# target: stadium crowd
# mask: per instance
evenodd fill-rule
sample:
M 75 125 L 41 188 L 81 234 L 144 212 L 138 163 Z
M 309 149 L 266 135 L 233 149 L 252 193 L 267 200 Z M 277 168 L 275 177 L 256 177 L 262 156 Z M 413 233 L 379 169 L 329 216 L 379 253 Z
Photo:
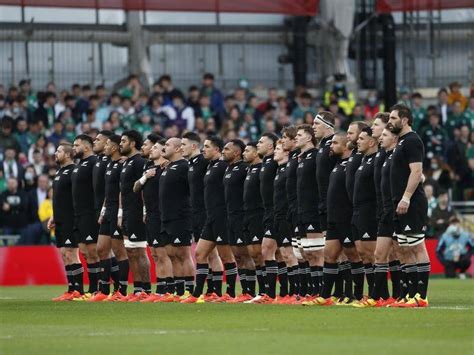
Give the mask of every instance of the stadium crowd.
M 224 95 L 216 86 L 214 76 L 208 73 L 203 76 L 201 86 L 190 86 L 186 92 L 174 87 L 171 76 L 163 75 L 147 91 L 134 74 L 128 78 L 126 85 L 110 93 L 101 85 L 94 88 L 89 85 L 74 84 L 69 90 L 57 90 L 55 83 L 48 83 L 43 91 L 33 92 L 30 80 L 21 80 L 18 86 L 6 87 L 0 84 L 0 156 L 2 163 L 0 167 L 0 203 L 2 210 L 0 229 L 2 235 L 20 235 L 19 245 L 54 243 L 54 238 L 45 227 L 52 213 L 51 187 L 57 168 L 54 153 L 61 141 L 73 142 L 78 134 L 86 133 L 94 139 L 101 130 L 110 130 L 118 134 L 131 129 L 138 131 L 145 138 L 152 132 L 166 138 L 180 136 L 186 132 L 198 132 L 202 142 L 210 135 L 220 136 L 226 142 L 239 138 L 245 143 L 257 140 L 263 132 L 275 133 L 280 137 L 282 128 L 289 125 L 312 124 L 315 115 L 324 110 L 335 114 L 335 131 L 345 131 L 353 121 L 362 121 L 371 124 L 378 112 L 384 111 L 384 106 L 374 90 L 369 92 L 365 100 L 358 101 L 338 77 L 332 89 L 319 98 L 313 97 L 305 88 L 299 87 L 282 97 L 276 88 L 269 88 L 265 99 L 261 99 L 243 86 Z M 428 202 L 429 227 L 427 236 L 438 238 L 447 230 L 454 215 L 449 200 L 465 201 L 474 199 L 474 91 L 467 98 L 461 93 L 459 83 L 455 82 L 439 90 L 436 104 L 426 106 L 420 93 L 400 89 L 400 101 L 411 108 L 414 116 L 413 128 L 420 136 L 425 146 L 424 173 L 426 179 L 424 186 Z

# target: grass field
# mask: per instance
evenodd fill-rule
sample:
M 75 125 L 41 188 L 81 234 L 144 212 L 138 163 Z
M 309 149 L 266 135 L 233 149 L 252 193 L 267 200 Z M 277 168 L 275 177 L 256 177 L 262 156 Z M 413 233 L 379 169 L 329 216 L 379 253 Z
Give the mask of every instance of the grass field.
M 235 305 L 217 304 L 190 305 L 174 304 L 152 304 L 95 303 L 70 302 L 54 303 L 49 300 L 63 291 L 63 287 L 0 287 L 0 354 L 130 354 L 134 353 L 177 354 L 325 354 L 453 354 L 474 354 L 474 280 L 441 280 L 430 280 L 430 309 L 357 309 L 349 307 L 316 307 L 239 304 Z

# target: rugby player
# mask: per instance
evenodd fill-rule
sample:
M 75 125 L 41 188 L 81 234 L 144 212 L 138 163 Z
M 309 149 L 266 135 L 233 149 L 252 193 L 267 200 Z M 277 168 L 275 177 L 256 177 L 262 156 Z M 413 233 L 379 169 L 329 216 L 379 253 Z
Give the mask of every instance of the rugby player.
M 77 236 L 73 231 L 74 217 L 71 176 L 74 168 L 73 158 L 73 149 L 71 143 L 61 143 L 58 147 L 55 154 L 55 160 L 59 164 L 60 168 L 57 172 L 53 181 L 53 215 L 49 220 L 47 225 L 48 229 L 55 229 L 56 242 L 56 246 L 60 249 L 65 269 L 68 285 L 68 290 L 58 297 L 53 298 L 53 301 L 69 301 L 75 298 L 79 298 L 84 294 L 83 287 L 83 268 L 79 258 L 79 253 Z

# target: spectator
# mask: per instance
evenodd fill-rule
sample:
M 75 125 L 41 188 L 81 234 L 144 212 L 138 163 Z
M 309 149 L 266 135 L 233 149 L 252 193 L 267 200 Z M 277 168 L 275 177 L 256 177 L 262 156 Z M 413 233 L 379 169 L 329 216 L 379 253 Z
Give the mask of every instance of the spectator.
M 16 131 L 14 135 L 16 139 L 20 146 L 20 151 L 24 153 L 27 153 L 29 148 L 33 143 L 32 138 L 28 131 L 28 124 L 26 120 L 22 118 L 21 118 L 17 120 L 16 129 Z
M 179 95 L 183 96 L 183 93 L 179 90 L 173 87 L 172 80 L 170 75 L 164 74 L 159 78 L 158 82 L 161 87 L 161 91 L 163 99 L 163 104 L 166 105 L 172 105 L 172 101 L 174 96 Z
M 432 185 L 430 184 L 425 184 L 424 187 L 424 191 L 427 198 L 428 204 L 428 210 L 427 214 L 429 218 L 430 216 L 431 218 L 433 210 L 437 207 L 437 200 L 435 196 L 434 195 L 434 189 Z
M 118 110 L 122 122 L 122 126 L 126 129 L 131 129 L 133 125 L 136 121 L 136 116 L 135 109 L 132 104 L 132 102 L 130 98 L 126 96 L 123 96 L 121 100 L 121 105 Z
M 352 114 L 350 116 L 350 122 L 360 121 L 364 121 L 365 119 L 365 118 L 362 105 L 358 104 L 357 103 L 354 107 Z
M 139 116 L 139 118 L 138 122 L 133 125 L 133 129 L 137 130 L 141 134 L 145 137 L 152 133 L 153 129 L 151 122 L 151 116 L 146 113 L 144 113 Z
M 48 221 L 52 217 L 53 213 L 52 204 L 52 197 L 53 191 L 51 187 L 48 190 L 47 196 L 39 206 L 37 214 L 42 227 L 42 231 L 43 231 L 45 235 L 50 235 L 47 226 Z M 50 238 L 48 236 L 48 242 Z
M 115 111 L 118 111 L 121 106 L 121 98 L 119 94 L 115 92 L 111 94 L 109 101 L 109 105 L 102 105 L 98 110 L 96 114 L 96 119 L 100 122 L 104 122 L 109 118 L 111 113 Z
M 211 108 L 211 104 L 210 97 L 206 95 L 201 95 L 199 98 L 199 105 L 196 111 L 195 112 L 196 116 L 202 118 L 207 123 L 208 119 L 215 116 L 214 113 Z
M 246 93 L 245 89 L 241 88 L 237 88 L 235 91 L 234 96 L 234 102 L 237 107 L 242 114 L 244 112 L 246 107 L 247 107 L 247 102 Z
M 19 188 L 19 184 L 16 178 L 10 177 L 7 180 L 7 190 L 0 195 L 0 204 L 2 212 L 1 216 L 1 220 L 3 227 L 3 233 L 7 235 L 20 235 L 20 239 L 24 239 L 26 227 L 29 221 L 28 198 L 27 194 Z
M 411 97 L 412 103 L 411 101 L 411 106 L 413 118 L 413 124 L 412 126 L 415 131 L 421 131 L 427 123 L 426 120 L 429 117 L 426 108 L 423 107 L 423 96 L 418 92 L 414 92 Z
M 45 166 L 46 166 L 43 154 L 38 150 L 35 150 L 33 153 L 33 161 L 31 162 L 37 176 L 38 175 L 43 174 L 45 171 Z
M 474 97 L 470 97 L 469 101 L 469 105 L 467 109 L 465 110 L 464 114 L 464 118 L 469 125 L 472 131 L 473 129 L 474 131 Z
M 56 98 L 56 94 L 53 92 L 47 92 L 44 94 L 38 94 L 38 98 L 39 104 L 38 108 L 34 111 L 34 119 L 42 123 L 43 127 L 48 128 L 53 125 L 53 123 L 56 117 L 55 110 Z
M 441 191 L 438 197 L 438 205 L 433 211 L 430 220 L 431 226 L 432 224 L 434 234 L 432 235 L 436 238 L 440 238 L 439 237 L 446 229 L 448 227 L 450 218 L 455 215 L 453 210 L 449 203 L 448 191 Z
M 441 88 L 438 92 L 437 96 L 438 100 L 437 110 L 441 117 L 441 123 L 444 127 L 445 126 L 447 121 L 448 121 L 448 116 L 450 113 L 450 108 L 448 102 L 448 93 L 446 89 L 445 88 Z
M 214 75 L 210 73 L 205 73 L 203 76 L 201 94 L 207 94 L 211 99 L 211 103 L 210 105 L 213 112 L 219 112 L 223 110 L 223 97 L 219 89 L 215 87 L 214 79 Z
M 184 97 L 180 94 L 176 94 L 172 99 L 173 107 L 166 112 L 168 112 L 169 120 L 166 126 L 174 125 L 178 128 L 179 132 L 186 130 L 191 131 L 194 129 L 195 123 L 195 118 L 193 109 L 190 107 L 185 105 Z
M 137 76 L 137 75 L 132 74 L 128 77 L 126 86 L 122 88 L 119 92 L 120 96 L 123 98 L 127 98 L 134 102 L 138 100 L 140 92 L 142 91 L 142 88 L 139 80 Z
M 48 138 L 48 141 L 54 144 L 55 147 L 57 147 L 61 141 L 65 139 L 66 137 L 64 133 L 64 127 L 63 123 L 59 120 L 56 120 L 53 127 L 53 131 Z
M 461 90 L 461 85 L 459 82 L 455 81 L 456 82 L 452 82 L 449 86 L 450 92 L 448 96 L 448 104 L 453 106 L 455 102 L 460 102 L 461 107 L 461 111 L 465 110 L 467 106 L 467 100 L 465 96 L 461 93 L 460 88 Z
M 434 181 L 437 187 L 447 191 L 452 188 L 453 184 L 454 173 L 451 168 L 442 158 L 438 157 L 433 157 L 432 159 L 427 173 L 428 177 Z
M 459 270 L 459 278 L 464 279 L 466 278 L 466 270 L 471 266 L 471 257 L 473 253 L 474 245 L 473 241 L 468 233 L 461 228 L 460 222 L 455 216 L 450 220 L 450 224 L 445 233 L 441 237 L 438 244 L 436 252 L 438 258 L 445 268 L 445 274 L 447 278 L 456 278 L 456 271 Z
M 425 150 L 426 158 L 430 159 L 434 157 L 443 157 L 447 141 L 447 134 L 445 130 L 441 127 L 440 122 L 440 118 L 438 114 L 431 114 L 429 118 L 429 125 L 423 129 L 421 134 L 421 138 L 425 146 Z
M 34 189 L 36 189 L 37 184 L 37 175 L 35 169 L 32 165 L 30 165 L 25 168 L 24 179 L 24 186 L 23 188 L 25 192 L 28 192 Z
M 21 150 L 20 145 L 15 137 L 12 133 L 13 129 L 13 120 L 8 116 L 3 118 L 1 122 L 0 143 L 0 159 L 3 153 L 8 149 L 13 149 L 18 154 Z
M 377 113 L 379 112 L 384 111 L 384 106 L 379 100 L 377 96 L 377 92 L 375 91 L 369 91 L 364 107 L 364 112 L 365 120 L 368 121 L 372 121 Z
M 462 129 L 456 129 L 455 134 L 455 138 L 454 142 L 451 142 L 448 148 L 447 153 L 447 159 L 448 163 L 451 167 L 454 173 L 454 179 L 457 183 L 457 187 L 454 192 L 455 199 L 462 199 L 462 190 L 465 183 L 469 176 L 470 171 L 466 156 L 468 146 L 469 130 L 467 126 Z
M 12 178 L 16 179 L 19 184 L 23 179 L 24 173 L 24 169 L 21 164 L 19 164 L 15 150 L 12 148 L 8 148 L 5 152 L 3 164 L 3 169 L 6 180 Z
M 347 90 L 344 82 L 346 79 L 345 75 L 341 74 L 334 74 L 335 82 L 332 91 L 325 92 L 324 97 L 324 104 L 327 108 L 333 100 L 337 101 L 338 105 L 343 112 L 345 116 L 350 116 L 356 104 L 353 93 Z
M 199 103 L 200 93 L 198 87 L 193 85 L 189 87 L 188 92 L 188 97 L 186 103 L 189 106 L 194 109 L 195 115 L 196 116 L 198 116 L 197 111 L 199 107 Z M 224 102 L 224 107 L 225 105 L 225 100 Z
M 312 105 L 312 99 L 311 95 L 307 92 L 303 92 L 296 100 L 297 105 L 293 110 L 291 114 L 293 121 L 295 121 L 299 119 L 304 119 L 304 116 L 306 112 L 310 112 L 313 116 L 317 113 L 315 109 Z
M 461 104 L 459 101 L 455 101 L 452 106 L 452 110 L 448 116 L 448 120 L 445 125 L 450 139 L 456 138 L 455 137 L 454 133 L 455 129 L 459 128 L 463 125 L 467 125 L 469 126 L 470 124 L 465 117 L 462 109 Z
M 33 155 L 34 151 L 38 150 L 41 154 L 42 156 L 43 154 L 44 156 L 47 143 L 46 137 L 42 134 L 41 134 L 33 145 L 29 147 L 28 154 L 28 160 L 29 162 L 33 162 Z

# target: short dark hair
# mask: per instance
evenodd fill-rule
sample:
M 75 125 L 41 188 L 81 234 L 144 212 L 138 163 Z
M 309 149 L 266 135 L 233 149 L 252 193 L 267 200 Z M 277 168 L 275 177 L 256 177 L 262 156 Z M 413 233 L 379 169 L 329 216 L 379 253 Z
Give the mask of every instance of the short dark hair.
M 391 111 L 396 111 L 398 112 L 398 116 L 402 119 L 403 118 L 407 118 L 408 120 L 408 125 L 411 126 L 413 121 L 413 118 L 412 113 L 409 107 L 403 104 L 395 104 L 395 105 L 391 107 Z
M 265 132 L 260 136 L 262 137 L 266 137 L 273 141 L 273 146 L 275 149 L 278 139 L 279 139 L 277 135 L 271 132 Z
M 292 139 L 296 138 L 297 130 L 296 126 L 292 125 L 289 126 L 284 126 L 281 132 L 282 132 L 282 136 L 285 135 L 289 138 Z
M 257 149 L 257 146 L 258 142 L 256 141 L 253 141 L 249 142 L 245 145 L 248 146 L 252 147 L 256 149 Z
M 335 122 L 335 116 L 332 112 L 326 111 L 321 111 L 315 116 L 321 116 L 323 120 L 329 123 L 334 126 Z M 336 103 L 337 105 L 337 102 Z
M 356 125 L 359 131 L 361 131 L 366 127 L 368 127 L 368 124 L 362 121 L 353 121 L 355 122 L 351 122 L 350 125 Z
M 363 132 L 367 133 L 368 136 L 372 137 L 373 133 L 373 131 L 371 127 L 367 126 L 368 127 L 364 127 L 361 131 L 360 133 L 364 133 Z
M 199 144 L 201 143 L 201 139 L 199 135 L 200 134 L 198 134 L 194 132 L 185 132 L 187 133 L 183 134 L 182 138 L 185 138 L 191 141 L 193 141 Z
M 91 137 L 89 135 L 83 134 L 79 134 L 81 135 L 76 136 L 74 140 L 74 141 L 77 140 L 85 141 L 86 142 L 91 146 L 93 145 L 93 141 Z
M 208 138 L 206 139 L 209 140 L 214 147 L 219 148 L 217 149 L 221 152 L 223 150 L 224 144 L 223 140 L 219 137 L 214 135 L 206 137 Z
M 70 156 L 71 158 L 73 155 L 73 146 L 72 144 L 68 142 L 63 141 L 59 143 L 58 147 L 61 146 L 63 147 L 64 152 Z
M 109 140 L 114 143 L 118 145 L 119 145 L 121 140 L 121 136 L 116 134 L 112 134 L 112 135 L 108 137 Z
M 122 133 L 122 136 L 124 136 L 128 137 L 131 141 L 135 142 L 135 148 L 140 150 L 143 142 L 142 136 L 138 131 L 134 130 L 127 130 Z
M 171 82 L 172 80 L 170 75 L 168 74 L 165 74 L 161 75 L 158 81 L 160 84 L 163 81 L 169 81 Z
M 416 92 L 412 94 L 411 98 L 413 99 L 417 98 L 422 99 L 423 97 L 421 93 L 417 92 Z
M 157 143 L 164 146 L 166 143 L 167 139 L 161 137 L 156 143 Z
M 45 101 L 49 99 L 50 98 L 55 98 L 57 97 L 55 93 L 50 91 L 48 91 L 45 95 L 44 100 L 45 98 Z
M 243 141 L 239 139 L 233 139 L 228 142 L 231 143 L 235 146 L 239 148 L 241 157 L 245 149 L 245 145 Z
M 114 134 L 111 130 L 102 130 L 98 133 L 105 136 L 109 138 Z
M 214 75 L 211 73 L 206 73 L 203 75 L 203 79 L 215 80 L 214 79 Z
M 301 124 L 297 126 L 297 130 L 302 130 L 311 136 L 311 140 L 314 145 L 316 146 L 317 142 L 317 140 L 315 136 L 314 131 L 311 125 L 307 124 Z
M 375 119 L 379 119 L 385 124 L 387 124 L 389 120 L 390 114 L 389 112 L 379 112 L 375 115 Z
M 152 133 L 148 135 L 147 138 L 149 140 L 154 144 L 158 142 L 162 137 L 161 136 L 157 134 Z

